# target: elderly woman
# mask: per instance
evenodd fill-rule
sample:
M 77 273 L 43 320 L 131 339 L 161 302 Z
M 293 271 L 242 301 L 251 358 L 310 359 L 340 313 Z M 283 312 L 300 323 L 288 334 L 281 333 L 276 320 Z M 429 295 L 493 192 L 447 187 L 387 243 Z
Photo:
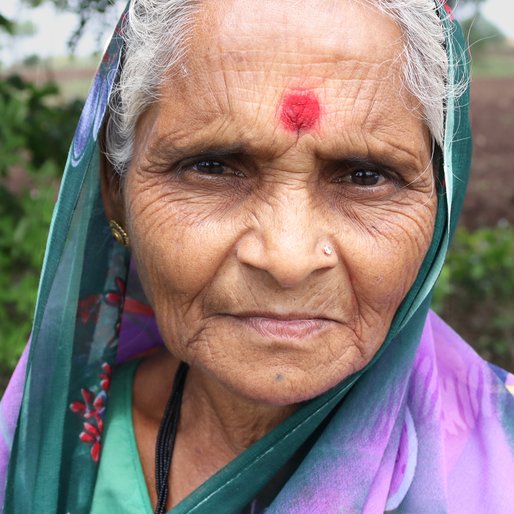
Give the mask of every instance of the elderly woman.
M 457 219 L 469 170 L 470 139 L 467 112 L 467 56 L 460 33 L 448 9 L 433 0 L 216 0 L 134 0 L 122 19 L 99 70 L 74 139 L 48 243 L 32 337 L 2 405 L 5 513 L 240 513 L 441 513 L 505 513 L 514 511 L 514 400 L 508 392 L 514 377 L 485 363 L 427 307 Z

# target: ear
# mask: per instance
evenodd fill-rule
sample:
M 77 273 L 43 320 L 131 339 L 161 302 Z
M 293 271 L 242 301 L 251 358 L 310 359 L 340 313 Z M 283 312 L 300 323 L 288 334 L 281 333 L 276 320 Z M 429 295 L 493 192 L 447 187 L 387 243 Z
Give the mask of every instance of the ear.
M 102 127 L 100 137 L 100 183 L 102 200 L 106 216 L 108 220 L 114 220 L 125 228 L 125 216 L 124 201 L 122 191 L 122 176 L 116 171 L 106 155 L 105 135 L 107 122 L 107 118 Z

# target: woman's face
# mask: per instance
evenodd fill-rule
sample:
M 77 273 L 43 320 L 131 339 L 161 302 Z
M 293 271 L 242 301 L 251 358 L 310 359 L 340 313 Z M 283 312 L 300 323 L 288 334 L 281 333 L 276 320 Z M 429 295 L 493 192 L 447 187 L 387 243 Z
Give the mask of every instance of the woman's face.
M 311 2 L 260 0 L 258 10 L 253 0 L 206 2 L 194 28 L 191 49 L 179 73 L 162 86 L 162 97 L 138 122 L 134 159 L 124 181 L 123 199 L 126 225 L 142 282 L 154 310 L 161 333 L 170 352 L 244 397 L 276 405 L 292 404 L 318 395 L 368 363 L 383 342 L 396 310 L 412 284 L 431 240 L 436 207 L 430 139 L 415 102 L 401 85 L 401 32 L 390 19 L 362 3 L 346 0 Z

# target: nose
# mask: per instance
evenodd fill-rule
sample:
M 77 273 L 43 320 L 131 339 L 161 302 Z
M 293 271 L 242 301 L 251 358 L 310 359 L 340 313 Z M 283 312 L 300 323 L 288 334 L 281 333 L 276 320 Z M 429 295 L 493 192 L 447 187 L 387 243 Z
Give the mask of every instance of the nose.
M 254 217 L 253 225 L 237 244 L 237 255 L 239 262 L 247 266 L 267 272 L 282 288 L 293 288 L 301 284 L 317 271 L 330 269 L 336 266 L 338 262 L 337 250 L 326 230 L 326 223 L 307 199 L 286 197 L 271 205 L 267 205 L 260 214 Z

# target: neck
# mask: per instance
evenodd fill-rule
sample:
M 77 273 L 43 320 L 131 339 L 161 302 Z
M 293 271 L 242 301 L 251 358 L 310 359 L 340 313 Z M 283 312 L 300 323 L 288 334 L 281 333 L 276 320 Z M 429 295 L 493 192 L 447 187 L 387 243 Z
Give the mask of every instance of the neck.
M 272 406 L 250 400 L 235 393 L 196 368 L 191 368 L 186 378 L 177 437 L 170 472 L 170 495 L 168 509 L 174 506 L 237 456 L 294 412 L 295 406 Z M 155 491 L 155 444 L 158 431 L 172 387 L 179 362 L 168 354 L 161 353 L 142 362 L 136 374 L 134 385 L 133 420 L 139 452 L 152 504 L 155 506 L 157 499 Z
M 204 441 L 226 456 L 233 458 L 265 435 L 289 416 L 296 410 L 296 406 L 278 406 L 265 404 L 242 396 L 231 390 L 199 369 L 192 367 L 188 372 L 182 401 L 179 437 L 183 434 L 197 441 Z M 179 362 L 169 354 L 164 355 L 160 353 L 141 364 L 137 373 L 135 386 L 136 408 L 155 426 L 159 427 L 170 393 Z
M 261 403 L 239 395 L 196 368 L 192 368 L 189 372 L 184 393 L 181 429 L 188 433 L 199 429 L 213 441 L 218 448 L 223 448 L 226 455 L 233 458 L 269 432 L 294 412 L 297 406 L 276 406 Z

